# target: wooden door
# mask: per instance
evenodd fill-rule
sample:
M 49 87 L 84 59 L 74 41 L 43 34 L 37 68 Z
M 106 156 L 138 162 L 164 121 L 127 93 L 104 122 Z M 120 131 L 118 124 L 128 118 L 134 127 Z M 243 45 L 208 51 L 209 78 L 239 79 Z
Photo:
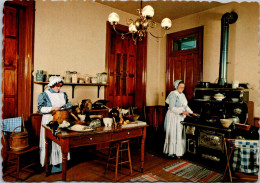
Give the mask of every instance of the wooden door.
M 127 108 L 131 106 L 134 106 L 142 109 L 146 102 L 145 88 L 146 84 L 145 82 L 146 66 L 146 49 L 147 39 L 145 38 L 141 43 L 139 42 L 135 45 L 132 39 L 131 35 L 126 35 L 124 39 L 121 39 L 121 35 L 116 34 L 108 22 L 107 25 L 107 37 L 106 44 L 107 42 L 106 55 L 106 69 L 108 73 L 109 82 L 109 86 L 105 89 L 105 98 L 110 101 L 108 104 L 109 107 L 118 107 L 116 106 Z M 122 32 L 128 32 L 127 26 L 117 25 L 117 29 L 118 29 Z
M 109 91 L 109 95 L 110 105 L 113 106 L 126 107 L 133 106 L 134 103 L 133 98 L 134 100 L 135 77 L 136 54 L 136 47 L 133 43 L 130 36 L 127 36 L 123 39 L 121 39 L 121 35 L 115 34 L 117 33 L 112 33 L 112 39 L 110 59 L 109 83 L 110 83 Z
M 200 28 L 196 28 L 175 33 L 168 35 L 167 40 L 167 61 L 166 66 L 167 64 L 166 73 L 166 90 L 167 96 L 170 91 L 174 90 L 173 82 L 176 80 L 183 80 L 186 86 L 185 88 L 185 92 L 187 99 L 192 99 L 194 91 L 195 85 L 196 87 L 198 81 L 202 80 L 202 43 L 203 27 L 198 27 Z M 191 46 L 191 49 L 188 48 L 178 49 L 175 44 L 178 40 L 184 40 L 189 38 L 192 37 L 196 40 L 196 45 Z
M 5 118 L 17 116 L 18 109 L 17 108 L 17 74 L 18 70 L 17 72 L 18 63 L 17 65 L 18 57 L 18 46 L 19 42 L 18 37 L 18 12 L 16 8 L 8 7 L 4 7 L 4 23 L 3 36 L 4 34 L 3 41 L 4 48 L 3 51 L 3 83 L 2 87 L 3 91 L 3 118 Z
M 21 116 L 23 114 L 26 121 L 29 117 L 31 112 L 31 84 L 32 78 L 31 74 L 32 70 L 33 46 L 33 38 L 34 5 L 34 1 L 31 0 L 26 2 L 22 1 L 15 0 L 13 1 L 6 1 L 4 5 L 3 30 L 3 63 L 2 61 L 3 71 L 2 89 L 3 95 L 3 113 L 2 117 L 3 119 L 11 117 Z

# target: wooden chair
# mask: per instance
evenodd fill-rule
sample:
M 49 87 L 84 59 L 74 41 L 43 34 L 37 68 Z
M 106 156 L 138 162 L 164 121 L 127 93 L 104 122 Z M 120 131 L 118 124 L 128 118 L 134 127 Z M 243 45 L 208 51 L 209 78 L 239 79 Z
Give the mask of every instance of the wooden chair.
M 224 142 L 225 151 L 227 159 L 227 163 L 224 174 L 223 179 L 223 181 L 226 177 L 227 172 L 229 175 L 229 181 L 231 182 L 236 179 L 240 181 L 255 182 L 258 180 L 258 175 L 255 175 L 255 173 L 258 173 L 259 169 L 258 161 L 259 151 L 259 145 L 258 140 L 249 140 L 233 139 L 229 139 L 225 138 L 225 144 Z
M 132 175 L 132 168 L 131 157 L 129 143 L 130 140 L 122 140 L 124 141 L 120 141 L 112 142 L 110 145 L 108 156 L 106 164 L 105 175 L 107 172 L 107 170 L 109 166 L 110 160 L 114 160 L 115 158 L 115 180 L 117 180 L 118 167 L 119 165 L 121 169 L 122 168 L 122 164 L 127 163 L 129 163 L 130 174 Z M 124 161 L 123 160 L 123 152 L 126 151 L 128 156 L 128 160 Z M 113 153 L 114 149 L 116 151 Z
M 20 171 L 22 170 L 30 173 L 35 172 L 35 170 L 31 171 L 33 170 L 27 169 L 34 164 L 35 164 L 35 160 L 39 159 L 39 146 L 30 146 L 27 148 L 19 151 L 11 149 L 11 144 L 12 142 L 10 137 L 13 131 L 15 130 L 17 132 L 21 131 L 21 127 L 20 130 L 16 130 L 17 129 L 18 126 L 23 126 L 19 124 L 24 124 L 23 120 L 23 116 L 20 123 L 20 119 L 14 118 L 10 118 L 2 121 L 2 128 L 1 132 L 2 136 L 2 142 L 3 146 L 2 150 L 3 164 L 3 178 L 8 175 L 16 178 L 17 182 L 20 178 Z M 34 162 L 21 168 L 22 160 L 27 160 L 29 159 L 34 161 Z M 6 129 L 4 124 L 3 123 L 7 122 L 8 123 L 10 119 L 15 119 L 10 121 L 11 122 L 16 121 L 16 122 Z M 12 169 L 10 168 L 14 166 L 15 166 L 15 170 L 10 171 L 6 169 Z M 16 175 L 14 176 L 13 174 L 16 170 Z M 30 158 L 25 158 L 23 157 L 27 156 Z

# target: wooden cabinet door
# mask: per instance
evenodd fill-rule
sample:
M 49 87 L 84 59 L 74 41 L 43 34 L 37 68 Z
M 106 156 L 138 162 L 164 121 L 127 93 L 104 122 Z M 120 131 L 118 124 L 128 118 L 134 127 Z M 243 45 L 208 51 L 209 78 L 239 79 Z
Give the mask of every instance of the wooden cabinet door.
M 133 106 L 134 102 L 135 75 L 136 55 L 136 50 L 135 52 L 136 47 L 132 41 L 130 36 L 126 36 L 123 40 L 119 34 L 112 33 L 111 40 L 111 48 L 109 68 L 110 68 L 109 75 L 109 84 L 110 82 L 109 91 L 109 106 L 113 106 L 126 107 Z
M 4 7 L 4 14 L 3 21 L 4 19 L 3 38 L 3 78 L 2 82 L 3 102 L 3 119 L 17 116 L 18 111 L 17 106 L 17 75 L 18 45 L 18 22 L 17 17 L 18 17 L 16 8 L 8 7 Z

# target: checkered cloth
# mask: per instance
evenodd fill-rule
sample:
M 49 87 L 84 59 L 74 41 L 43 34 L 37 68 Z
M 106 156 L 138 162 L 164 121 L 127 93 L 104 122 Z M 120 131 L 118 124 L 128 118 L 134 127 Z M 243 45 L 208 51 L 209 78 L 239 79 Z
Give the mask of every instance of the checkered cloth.
M 17 129 L 13 132 L 21 132 L 21 127 L 17 128 L 15 127 L 19 126 L 22 126 L 22 117 L 15 117 L 17 118 L 12 118 L 4 119 L 2 120 L 2 124 L 1 128 L 3 132 L 12 132 L 15 128 Z
M 259 169 L 259 142 L 254 140 L 247 140 L 249 141 L 241 140 L 234 140 L 233 143 L 235 146 L 232 165 L 233 171 L 237 172 L 250 173 L 257 174 Z

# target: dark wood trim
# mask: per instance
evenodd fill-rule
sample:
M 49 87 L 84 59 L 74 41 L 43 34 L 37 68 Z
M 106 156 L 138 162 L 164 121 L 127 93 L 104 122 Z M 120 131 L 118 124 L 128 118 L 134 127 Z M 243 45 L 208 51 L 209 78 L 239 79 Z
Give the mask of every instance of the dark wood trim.
M 105 61 L 105 72 L 107 72 L 107 79 L 108 77 L 107 81 L 109 82 L 109 76 L 110 78 L 109 72 L 110 74 L 110 68 L 108 67 L 110 54 L 110 51 L 111 47 L 110 49 L 111 35 L 111 26 L 109 22 L 107 20 L 106 25 L 106 46 Z M 109 98 L 108 94 L 109 96 L 109 92 L 107 88 L 105 88 L 104 91 L 104 97 L 106 100 Z

